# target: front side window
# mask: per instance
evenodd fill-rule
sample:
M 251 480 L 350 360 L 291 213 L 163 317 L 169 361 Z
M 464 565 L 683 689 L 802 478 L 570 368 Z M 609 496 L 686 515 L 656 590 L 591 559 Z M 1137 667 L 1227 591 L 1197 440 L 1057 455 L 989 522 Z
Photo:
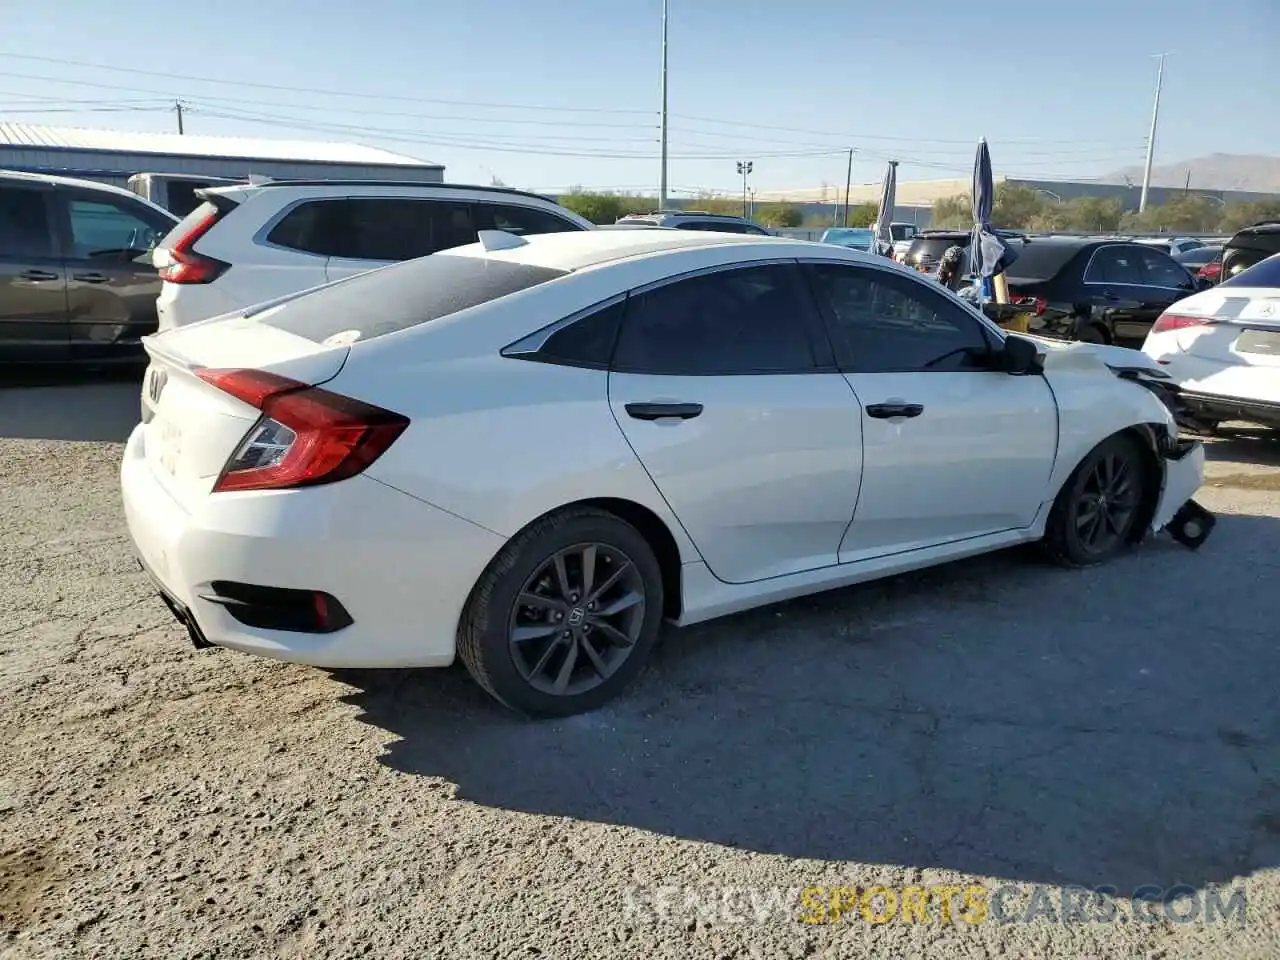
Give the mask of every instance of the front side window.
M 844 371 L 862 373 L 926 371 L 955 371 L 979 369 L 973 356 L 987 351 L 989 345 L 978 321 L 968 315 L 966 311 L 923 283 L 882 270 L 836 264 L 814 264 L 811 273 L 819 300 L 827 313 L 839 361 Z
M 50 257 L 54 255 L 54 246 L 46 209 L 45 192 L 41 190 L 0 186 L 0 256 L 15 258 Z
M 72 198 L 68 204 L 72 246 L 71 257 L 75 259 L 117 259 L 129 253 L 136 255 L 153 249 L 163 235 L 163 231 L 157 230 L 123 205 L 104 199 Z
M 1175 289 L 1188 288 L 1192 286 L 1191 278 L 1185 269 L 1169 257 L 1156 250 L 1143 250 L 1140 255 L 1145 281 L 1148 285 Z
M 764 265 L 724 270 L 680 280 L 631 296 L 614 355 L 613 370 L 664 375 L 731 375 L 810 372 L 816 368 L 811 335 L 813 323 L 812 303 L 795 266 Z
M 1123 247 L 1104 247 L 1097 251 L 1085 273 L 1085 283 L 1106 283 L 1132 285 L 1143 285 L 1143 278 L 1139 258 L 1142 252 L 1139 248 Z

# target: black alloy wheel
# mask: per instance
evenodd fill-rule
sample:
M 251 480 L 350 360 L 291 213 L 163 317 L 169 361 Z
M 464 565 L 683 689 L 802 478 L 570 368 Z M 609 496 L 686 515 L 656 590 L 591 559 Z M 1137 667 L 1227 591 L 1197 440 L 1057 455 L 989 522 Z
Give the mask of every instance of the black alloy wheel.
M 1136 540 L 1137 527 L 1144 513 L 1144 499 L 1150 479 L 1144 454 L 1134 439 L 1117 434 L 1095 448 L 1075 470 L 1059 494 L 1047 523 L 1044 544 L 1052 559 L 1068 566 L 1088 566 L 1103 562 L 1121 553 Z
M 644 625 L 645 587 L 635 562 L 621 550 L 605 543 L 580 543 L 554 552 L 527 580 L 516 599 L 509 626 L 511 657 L 522 677 L 535 689 L 556 696 L 571 696 L 591 690 L 614 675 L 632 653 Z
M 506 706 L 534 717 L 566 716 L 595 709 L 619 694 L 642 669 L 661 628 L 664 606 L 664 578 L 653 548 L 640 531 L 616 515 L 594 507 L 572 507 L 541 518 L 513 537 L 488 566 L 473 589 L 458 629 L 458 653 L 477 683 Z

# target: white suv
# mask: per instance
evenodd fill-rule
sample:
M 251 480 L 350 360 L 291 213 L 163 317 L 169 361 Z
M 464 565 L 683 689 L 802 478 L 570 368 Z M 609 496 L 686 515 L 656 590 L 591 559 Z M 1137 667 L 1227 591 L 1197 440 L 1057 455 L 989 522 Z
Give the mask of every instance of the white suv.
M 158 299 L 159 330 L 179 327 L 386 265 L 477 241 L 477 230 L 494 229 L 521 235 L 593 229 L 590 222 L 544 197 L 511 189 L 459 185 L 326 180 L 322 181 L 271 181 L 200 190 L 204 201 L 163 238 L 153 257 L 164 283 Z

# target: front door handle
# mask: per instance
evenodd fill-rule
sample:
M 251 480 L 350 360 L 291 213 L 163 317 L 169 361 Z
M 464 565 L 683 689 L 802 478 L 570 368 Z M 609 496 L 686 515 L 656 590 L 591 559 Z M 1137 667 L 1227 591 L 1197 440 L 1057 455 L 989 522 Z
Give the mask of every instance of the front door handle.
M 870 418 L 880 419 L 911 418 L 920 416 L 924 411 L 924 406 L 920 403 L 890 402 L 869 405 L 864 409 Z
M 22 279 L 33 281 L 49 281 L 58 279 L 58 274 L 52 272 L 35 269 L 30 269 L 22 272 L 19 276 Z
M 100 284 L 108 282 L 110 278 L 106 275 L 98 272 L 83 273 L 73 274 L 72 279 L 81 282 L 93 284 Z
M 625 408 L 629 416 L 635 419 L 649 421 L 670 418 L 676 418 L 684 420 L 698 417 L 703 412 L 703 405 L 699 403 L 673 402 L 637 402 L 626 404 Z

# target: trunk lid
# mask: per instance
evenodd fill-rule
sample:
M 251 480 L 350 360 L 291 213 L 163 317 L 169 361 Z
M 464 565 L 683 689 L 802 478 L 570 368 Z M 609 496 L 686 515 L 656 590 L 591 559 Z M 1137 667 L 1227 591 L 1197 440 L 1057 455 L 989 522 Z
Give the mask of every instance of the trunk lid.
M 1207 291 L 1196 298 L 1195 309 L 1186 311 L 1188 315 L 1209 317 L 1216 321 L 1212 326 L 1180 328 L 1176 333 L 1179 348 L 1190 355 L 1229 364 L 1244 364 L 1259 367 L 1280 367 L 1280 290 L 1268 288 L 1245 288 L 1231 287 Z M 1168 312 L 1178 314 L 1180 304 L 1175 306 Z
M 260 414 L 259 410 L 200 379 L 195 372 L 203 368 L 246 368 L 266 371 L 316 386 L 337 376 L 347 357 L 349 345 L 318 343 L 257 321 L 262 314 L 211 320 L 144 338 L 143 342 L 150 361 L 143 383 L 140 403 L 145 457 L 162 486 L 186 509 L 210 492 L 215 480 Z

